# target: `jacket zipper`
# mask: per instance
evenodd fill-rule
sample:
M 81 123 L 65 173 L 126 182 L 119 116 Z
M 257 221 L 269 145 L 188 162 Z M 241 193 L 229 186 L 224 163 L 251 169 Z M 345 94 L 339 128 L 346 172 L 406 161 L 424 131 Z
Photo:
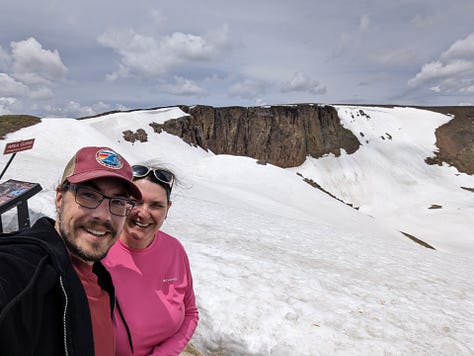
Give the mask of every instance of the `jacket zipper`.
M 68 356 L 69 354 L 68 350 L 67 335 L 67 322 L 68 302 L 68 296 L 66 292 L 66 290 L 63 283 L 63 278 L 61 275 L 59 278 L 60 285 L 65 299 L 65 302 L 63 316 L 63 327 L 64 347 L 65 355 Z

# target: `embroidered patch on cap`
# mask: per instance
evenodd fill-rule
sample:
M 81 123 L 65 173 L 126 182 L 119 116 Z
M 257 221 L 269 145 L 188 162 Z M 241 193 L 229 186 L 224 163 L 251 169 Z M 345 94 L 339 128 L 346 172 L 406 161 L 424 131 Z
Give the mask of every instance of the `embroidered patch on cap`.
M 115 169 L 119 169 L 123 167 L 123 163 L 120 156 L 116 153 L 114 151 L 102 149 L 97 152 L 96 157 L 97 162 L 109 168 Z

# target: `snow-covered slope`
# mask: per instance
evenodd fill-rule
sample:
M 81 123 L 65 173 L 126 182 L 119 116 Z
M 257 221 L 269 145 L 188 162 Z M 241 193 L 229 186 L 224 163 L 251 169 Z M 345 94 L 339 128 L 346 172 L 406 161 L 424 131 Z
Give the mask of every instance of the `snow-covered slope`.
M 346 202 L 358 207 L 360 211 L 374 217 L 380 222 L 390 227 L 413 235 L 438 249 L 468 256 L 474 256 L 474 218 L 474 197 L 472 193 L 460 187 L 474 187 L 474 177 L 459 173 L 454 167 L 429 165 L 424 162 L 425 158 L 432 156 L 437 149 L 435 145 L 435 129 L 451 119 L 449 116 L 412 108 L 397 108 L 351 107 L 339 106 L 338 112 L 344 126 L 352 131 L 359 139 L 362 145 L 358 151 L 351 155 L 343 154 L 339 157 L 329 156 L 318 159 L 309 158 L 302 166 L 290 169 L 318 182 L 323 188 Z

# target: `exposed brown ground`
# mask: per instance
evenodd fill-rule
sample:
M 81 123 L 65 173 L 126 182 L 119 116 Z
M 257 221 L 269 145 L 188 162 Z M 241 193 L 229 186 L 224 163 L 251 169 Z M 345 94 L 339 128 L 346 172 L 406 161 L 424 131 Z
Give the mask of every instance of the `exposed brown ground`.
M 439 127 L 435 133 L 437 139 L 436 144 L 439 150 L 432 158 L 428 158 L 427 163 L 441 164 L 443 162 L 453 165 L 461 172 L 469 174 L 474 174 L 474 106 L 467 107 L 461 106 L 448 106 L 446 107 L 428 107 L 424 109 L 430 110 L 444 114 L 449 114 L 454 115 L 453 120 Z

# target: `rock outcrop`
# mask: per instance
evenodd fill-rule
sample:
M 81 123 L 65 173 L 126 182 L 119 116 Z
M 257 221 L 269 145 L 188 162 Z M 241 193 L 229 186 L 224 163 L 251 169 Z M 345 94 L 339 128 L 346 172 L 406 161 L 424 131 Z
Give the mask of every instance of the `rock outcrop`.
M 436 145 L 439 150 L 435 152 L 435 156 L 427 158 L 426 162 L 432 164 L 440 164 L 444 162 L 454 166 L 461 172 L 469 174 L 474 174 L 474 107 L 460 106 L 454 106 L 450 107 L 437 107 L 423 108 L 445 114 L 450 114 L 454 116 L 452 120 L 441 126 L 435 131 L 436 139 Z
M 167 121 L 162 124 L 151 124 L 156 132 L 164 131 L 178 136 L 188 143 L 207 149 L 217 154 L 227 154 L 247 156 L 257 159 L 262 163 L 269 163 L 282 167 L 289 167 L 301 165 L 308 155 L 316 158 L 329 153 L 339 156 L 342 148 L 348 153 L 354 153 L 360 145 L 359 141 L 351 131 L 343 127 L 334 107 L 309 104 L 300 104 L 296 105 L 259 107 L 226 107 L 216 108 L 208 106 L 181 107 L 189 116 Z

